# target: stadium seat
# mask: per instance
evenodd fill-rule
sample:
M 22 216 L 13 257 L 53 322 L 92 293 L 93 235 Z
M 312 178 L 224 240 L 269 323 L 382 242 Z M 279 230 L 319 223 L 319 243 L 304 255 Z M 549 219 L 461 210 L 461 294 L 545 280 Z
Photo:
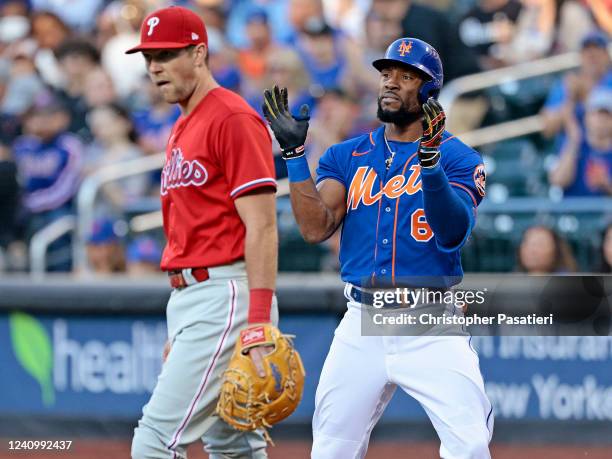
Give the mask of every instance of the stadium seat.
M 321 270 L 321 263 L 323 258 L 327 252 L 323 246 L 319 245 L 313 245 L 306 243 L 300 236 L 281 239 L 279 247 L 279 271 L 315 272 Z
M 480 150 L 486 163 L 488 185 L 497 184 L 503 184 L 507 191 L 507 195 L 512 197 L 523 196 L 541 196 L 545 195 L 547 187 L 544 181 L 543 162 L 541 157 L 530 140 L 522 138 L 506 141 L 484 146 Z

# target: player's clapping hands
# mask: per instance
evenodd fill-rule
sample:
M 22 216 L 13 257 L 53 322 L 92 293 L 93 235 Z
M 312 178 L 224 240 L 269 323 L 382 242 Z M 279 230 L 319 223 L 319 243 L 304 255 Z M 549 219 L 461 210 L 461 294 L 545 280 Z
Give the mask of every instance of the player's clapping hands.
M 439 149 L 441 141 L 445 128 L 445 120 L 446 116 L 442 107 L 435 98 L 430 98 L 423 106 L 424 115 L 423 120 L 423 135 L 419 144 L 418 157 L 421 166 L 425 168 L 432 168 L 436 166 L 440 158 L 440 153 Z
M 289 110 L 287 88 L 280 89 L 276 84 L 272 90 L 266 89 L 264 92 L 264 101 L 262 108 L 264 114 L 282 150 L 282 155 L 284 159 L 293 159 L 304 155 L 304 145 L 306 138 L 309 125 L 309 107 L 305 103 L 300 109 L 300 117 L 293 117 Z

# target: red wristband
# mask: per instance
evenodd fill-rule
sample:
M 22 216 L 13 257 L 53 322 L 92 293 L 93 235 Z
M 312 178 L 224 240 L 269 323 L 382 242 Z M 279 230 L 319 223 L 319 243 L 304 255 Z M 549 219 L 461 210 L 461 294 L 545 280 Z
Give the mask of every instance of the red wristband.
M 250 289 L 248 323 L 265 323 L 270 322 L 270 317 L 273 293 L 275 292 L 271 289 Z

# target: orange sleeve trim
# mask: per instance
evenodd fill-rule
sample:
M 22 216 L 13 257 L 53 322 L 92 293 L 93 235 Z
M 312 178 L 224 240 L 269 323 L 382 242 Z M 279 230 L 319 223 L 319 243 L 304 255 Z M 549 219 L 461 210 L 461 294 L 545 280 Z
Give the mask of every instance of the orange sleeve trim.
M 369 135 L 370 141 L 373 146 L 375 146 L 376 145 L 373 139 L 373 131 L 371 131 Z
M 448 138 L 443 140 L 440 144 L 440 145 L 456 137 L 457 136 L 453 135 L 449 137 Z
M 476 206 L 478 205 L 473 193 L 472 193 L 470 189 L 463 185 L 459 183 L 455 182 L 449 182 L 450 185 L 453 186 L 460 188 L 467 192 L 468 194 L 471 198 L 474 204 L 474 207 L 478 207 Z

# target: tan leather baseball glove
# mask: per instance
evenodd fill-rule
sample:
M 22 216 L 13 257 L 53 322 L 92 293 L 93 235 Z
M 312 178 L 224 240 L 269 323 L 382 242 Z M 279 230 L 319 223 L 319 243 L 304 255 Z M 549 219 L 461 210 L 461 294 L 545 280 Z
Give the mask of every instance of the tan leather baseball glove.
M 218 415 L 229 424 L 239 430 L 252 430 L 269 427 L 281 421 L 294 412 L 302 397 L 305 373 L 300 356 L 293 346 L 290 336 L 282 334 L 278 328 L 270 324 L 261 324 L 242 330 L 234 350 L 228 369 L 224 372 L 222 386 L 216 410 Z M 270 346 L 274 348 L 262 358 L 266 376 L 260 377 L 252 360 L 248 354 L 248 350 L 256 346 Z

